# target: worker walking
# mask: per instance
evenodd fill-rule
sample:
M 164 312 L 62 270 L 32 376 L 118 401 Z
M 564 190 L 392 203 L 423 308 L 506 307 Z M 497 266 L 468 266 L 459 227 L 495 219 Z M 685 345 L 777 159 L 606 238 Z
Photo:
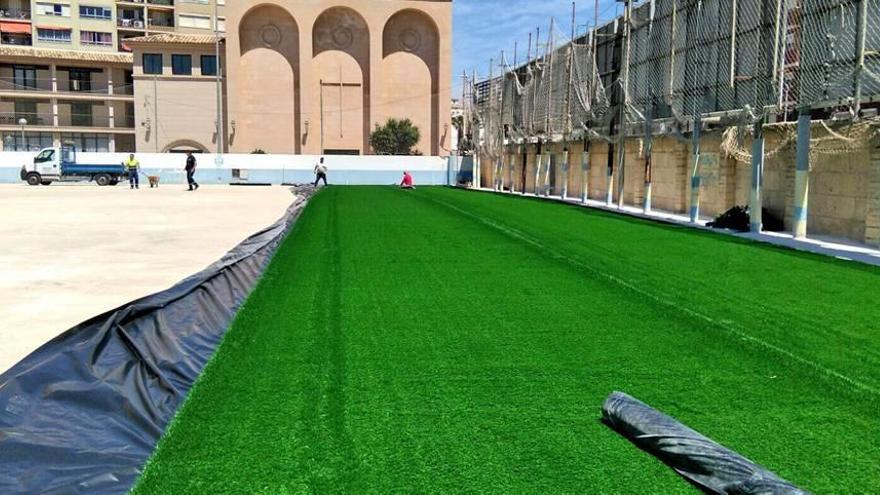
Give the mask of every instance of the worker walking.
M 185 167 L 187 178 L 187 182 L 189 186 L 189 191 L 193 191 L 199 189 L 199 184 L 194 180 L 194 175 L 196 171 L 197 165 L 196 159 L 191 151 L 187 151 L 186 167 Z
M 140 162 L 136 159 L 134 154 L 130 154 L 129 158 L 123 163 L 129 175 L 130 185 L 130 189 L 139 189 Z
M 315 166 L 314 171 L 316 178 L 314 184 L 317 188 L 319 181 L 323 180 L 325 186 L 327 186 L 327 172 L 328 168 L 324 163 L 324 157 L 321 157 L 319 161 Z

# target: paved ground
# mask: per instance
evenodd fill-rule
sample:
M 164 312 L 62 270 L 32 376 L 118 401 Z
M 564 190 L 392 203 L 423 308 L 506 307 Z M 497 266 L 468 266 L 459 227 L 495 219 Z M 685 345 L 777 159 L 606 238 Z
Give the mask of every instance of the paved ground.
M 92 185 L 79 184 L 30 187 L 23 185 L 0 185 L 0 351 L 0 374 L 51 338 L 80 322 L 137 298 L 166 288 L 217 260 L 227 251 L 249 235 L 277 220 L 294 198 L 287 187 L 251 187 L 205 186 L 195 193 L 184 192 L 183 185 L 133 191 L 124 186 L 102 188 Z

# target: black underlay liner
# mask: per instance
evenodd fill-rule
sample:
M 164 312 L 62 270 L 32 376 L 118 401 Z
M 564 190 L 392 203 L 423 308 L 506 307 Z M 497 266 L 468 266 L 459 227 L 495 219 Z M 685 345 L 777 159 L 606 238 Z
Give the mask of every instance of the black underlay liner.
M 245 240 L 214 264 L 169 289 L 138 300 L 84 322 L 51 340 L 0 376 L 0 494 L 65 493 L 128 493 L 166 428 L 217 347 L 236 314 L 315 191 L 309 186 L 294 189 L 296 198 L 281 220 Z
M 724 447 L 683 424 L 624 393 L 616 392 L 608 397 L 603 406 L 603 418 L 606 423 L 642 449 L 660 459 L 689 481 L 709 493 L 735 495 L 808 495 L 806 491 L 800 489 L 746 458 Z

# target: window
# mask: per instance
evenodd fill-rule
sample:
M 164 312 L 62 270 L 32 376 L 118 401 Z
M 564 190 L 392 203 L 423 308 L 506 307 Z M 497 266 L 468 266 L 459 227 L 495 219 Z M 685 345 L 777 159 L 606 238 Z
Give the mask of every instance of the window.
M 43 133 L 27 132 L 22 137 L 22 132 L 4 132 L 3 137 L 4 151 L 38 151 L 45 148 L 49 148 L 53 146 L 53 137 L 51 133 Z M 54 158 L 54 153 L 51 153 L 49 159 Z
M 79 152 L 109 152 L 109 136 L 105 134 L 83 133 L 75 133 L 73 134 L 62 134 L 61 137 L 62 142 L 70 142 L 74 144 Z
M 81 43 L 87 45 L 107 46 L 111 46 L 113 42 L 111 33 L 88 31 L 81 31 L 80 35 Z
M 37 116 L 37 101 L 15 101 L 14 105 L 16 125 L 20 119 L 24 118 L 32 125 L 39 124 Z
M 192 75 L 192 59 L 191 55 L 187 55 L 173 54 L 172 57 L 172 73 L 175 75 Z
M 37 28 L 37 36 L 39 41 L 69 43 L 71 40 L 71 30 L 66 29 Z
M 92 104 L 89 102 L 75 102 L 71 102 L 71 125 L 76 126 L 90 127 L 93 125 Z
M 217 76 L 217 63 L 216 56 L 212 55 L 201 55 L 201 74 L 204 76 Z
M 87 6 L 79 6 L 79 13 L 81 18 L 85 18 L 107 20 L 112 20 L 112 10 L 108 8 L 103 7 Z
M 143 70 L 144 74 L 163 74 L 163 59 L 162 54 L 146 54 L 146 52 L 143 56 Z
M 51 162 L 54 158 L 55 153 L 54 149 L 46 149 L 39 154 L 34 160 L 35 163 Z
M 37 3 L 37 13 L 41 15 L 49 16 L 70 17 L 70 6 L 56 3 Z
M 201 29 L 213 29 L 213 22 L 211 17 L 207 16 L 187 14 L 179 14 L 179 26 L 183 27 Z
M 37 72 L 35 67 L 25 67 L 17 66 L 13 68 L 14 84 L 15 89 L 37 89 Z
M 92 89 L 91 71 L 87 69 L 75 69 L 73 68 L 69 70 L 69 91 L 91 91 Z

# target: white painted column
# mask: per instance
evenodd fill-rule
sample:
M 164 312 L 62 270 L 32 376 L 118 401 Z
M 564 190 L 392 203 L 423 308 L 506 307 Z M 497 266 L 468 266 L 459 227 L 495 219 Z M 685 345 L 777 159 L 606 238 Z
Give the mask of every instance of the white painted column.
M 541 189 L 540 183 L 541 179 L 541 174 L 543 163 L 544 157 L 543 150 L 539 144 L 538 153 L 536 156 L 535 180 L 534 185 L 534 192 L 535 196 L 539 196 Z
M 561 196 L 563 200 L 567 199 L 568 195 L 569 167 L 569 159 L 570 153 L 568 147 L 568 143 L 566 143 L 562 154 L 562 177 L 563 183 L 562 187 Z
M 58 92 L 57 65 L 53 62 L 50 66 L 50 70 L 51 88 L 53 95 L 50 100 L 50 104 L 52 108 L 53 120 L 53 127 L 59 127 L 59 107 L 58 100 L 56 96 Z
M 590 158 L 590 152 L 591 144 L 589 140 L 584 140 L 584 150 L 581 157 L 582 183 L 581 196 L 581 200 L 584 204 L 589 199 L 589 188 Z
M 799 113 L 797 132 L 797 155 L 795 185 L 793 229 L 795 239 L 805 238 L 807 234 L 810 157 L 811 118 L 809 109 L 801 109 Z
M 751 168 L 750 211 L 750 230 L 754 233 L 760 233 L 763 228 L 762 208 L 763 210 L 762 194 L 765 144 L 763 130 L 763 119 L 755 124 L 753 134 Z

